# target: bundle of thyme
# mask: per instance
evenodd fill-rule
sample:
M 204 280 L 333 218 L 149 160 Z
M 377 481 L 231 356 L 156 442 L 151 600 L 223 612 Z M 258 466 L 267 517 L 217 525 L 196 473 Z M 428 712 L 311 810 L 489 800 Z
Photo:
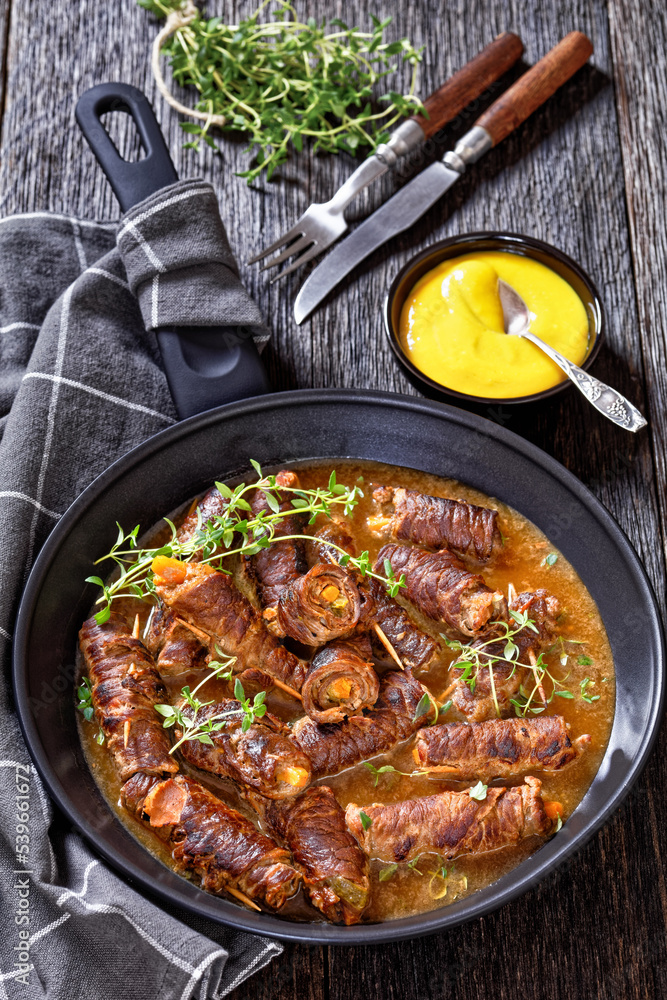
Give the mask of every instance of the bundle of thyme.
M 420 52 L 405 38 L 388 43 L 383 37 L 392 17 L 381 20 L 371 14 L 372 31 L 361 31 L 336 18 L 329 26 L 310 17 L 303 23 L 289 0 L 264 0 L 253 14 L 236 25 L 226 25 L 220 17 L 207 18 L 190 0 L 138 0 L 139 4 L 161 18 L 172 18 L 158 38 L 163 52 L 169 56 L 174 79 L 181 86 L 193 85 L 200 94 L 194 113 L 204 124 L 183 123 L 181 127 L 193 137 L 185 146 L 197 149 L 202 139 L 214 149 L 218 148 L 210 133 L 211 125 L 249 133 L 248 151 L 256 151 L 256 165 L 239 174 L 251 182 L 265 169 L 268 179 L 287 158 L 289 146 L 301 152 L 305 138 L 314 144 L 314 150 L 355 153 L 360 147 L 373 147 L 386 140 L 390 127 L 402 117 L 422 109 L 414 95 Z M 372 106 L 373 90 L 378 81 L 396 72 L 406 62 L 412 71 L 407 95 L 391 90 L 378 99 L 386 106 Z M 259 21 L 260 15 L 271 2 L 278 6 L 268 21 Z M 169 101 L 180 110 L 188 110 L 174 100 Z

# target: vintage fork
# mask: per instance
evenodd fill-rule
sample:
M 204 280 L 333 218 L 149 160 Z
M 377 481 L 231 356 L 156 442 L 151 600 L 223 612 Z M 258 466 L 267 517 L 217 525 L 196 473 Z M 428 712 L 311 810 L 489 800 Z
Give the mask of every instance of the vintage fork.
M 343 212 L 357 194 L 395 165 L 398 160 L 430 138 L 503 75 L 521 56 L 524 47 L 519 36 L 505 31 L 425 100 L 424 112 L 410 117 L 392 132 L 387 142 L 379 145 L 374 154 L 361 164 L 328 202 L 312 204 L 292 228 L 250 260 L 249 264 L 257 263 L 288 244 L 283 251 L 264 265 L 262 271 L 279 265 L 295 254 L 299 255 L 290 265 L 282 269 L 272 282 L 288 274 L 322 252 L 340 237 L 348 228 Z

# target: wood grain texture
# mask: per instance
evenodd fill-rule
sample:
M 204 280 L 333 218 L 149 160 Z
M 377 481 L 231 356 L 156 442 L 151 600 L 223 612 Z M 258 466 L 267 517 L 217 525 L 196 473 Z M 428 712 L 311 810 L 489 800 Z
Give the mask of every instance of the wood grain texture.
M 496 81 L 516 63 L 523 53 L 523 45 L 519 37 L 511 32 L 504 32 L 479 53 L 458 70 L 433 93 L 422 101 L 426 115 L 420 113 L 410 117 L 422 127 L 425 138 L 430 138 L 465 109 L 474 100 L 481 96 L 488 87 Z
M 10 0 L 0 0 L 0 149 L 1 147 L 2 124 L 5 102 L 5 92 L 7 61 L 7 43 L 9 26 L 10 4 Z
M 582 32 L 571 32 L 560 41 L 525 73 L 482 114 L 477 124 L 488 131 L 495 146 L 527 119 L 587 62 L 593 51 L 590 41 Z
M 156 95 L 147 64 L 156 23 L 131 0 L 108 3 L 101 0 L 13 0 L 8 49 L 7 101 L 0 151 L 0 215 L 43 208 L 92 218 L 119 217 L 112 194 L 73 122 L 74 102 L 83 89 L 106 80 L 124 80 L 144 89 L 155 108 L 182 177 L 203 176 L 214 184 L 245 284 L 260 304 L 274 332 L 267 358 L 275 387 L 281 389 L 305 386 L 359 386 L 418 394 L 389 352 L 379 310 L 388 282 L 409 257 L 439 238 L 483 229 L 521 232 L 551 242 L 579 261 L 598 285 L 606 310 L 606 340 L 593 372 L 651 414 L 650 432 L 631 436 L 602 419 L 573 389 L 536 408 L 488 407 L 477 411 L 540 445 L 586 483 L 618 520 L 644 561 L 662 606 L 665 599 L 665 550 L 667 402 L 665 163 L 665 15 L 659 4 L 639 5 L 622 0 L 567 0 L 562 4 L 456 0 L 375 8 L 377 15 L 395 14 L 395 32 L 425 46 L 419 89 L 425 96 L 503 30 L 517 31 L 525 43 L 525 62 L 532 65 L 572 28 L 584 31 L 594 43 L 594 59 L 497 149 L 490 152 L 408 233 L 376 251 L 301 329 L 294 322 L 291 305 L 302 280 L 298 273 L 274 285 L 243 262 L 290 227 L 311 201 L 326 201 L 355 166 L 351 157 L 302 156 L 288 163 L 274 182 L 247 185 L 233 173 L 247 165 L 243 137 L 223 139 L 221 154 L 184 152 L 177 118 Z M 667 894 L 663 845 L 667 823 L 667 738 L 663 735 L 644 775 L 621 810 L 570 863 L 511 905 L 448 934 L 376 948 L 328 949 L 294 946 L 232 994 L 233 1000 L 354 1000 L 366 996 L 399 1000 L 569 998 L 576 1000 L 640 1000 L 667 995 Z M 463 113 L 402 170 L 361 195 L 347 212 L 354 224 L 432 159 L 443 154 L 502 90 L 498 85 Z M 312 0 L 307 13 L 365 25 L 368 9 L 360 2 Z M 233 19 L 253 6 L 210 0 L 209 11 Z M 132 135 L 121 118 L 113 129 L 123 152 L 133 149 Z M 555 543 L 568 529 L 555 512 L 549 533 Z M 8 6 L 0 0 L 0 46 Z

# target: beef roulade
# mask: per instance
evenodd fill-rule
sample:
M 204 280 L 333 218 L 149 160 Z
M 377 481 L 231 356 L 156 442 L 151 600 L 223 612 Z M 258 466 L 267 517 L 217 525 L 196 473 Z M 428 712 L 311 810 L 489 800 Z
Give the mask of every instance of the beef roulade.
M 268 802 L 255 795 L 249 797 L 272 834 L 285 843 L 291 852 L 295 866 L 302 873 L 304 886 L 312 903 L 331 922 L 350 925 L 358 922 L 368 901 L 370 889 L 367 858 L 346 826 L 344 812 L 328 785 L 321 785 L 309 789 L 299 797 L 277 802 Z
M 306 713 L 311 719 L 321 723 L 341 722 L 345 717 L 366 708 L 371 708 L 377 700 L 379 693 L 379 679 L 371 659 L 371 644 L 367 635 L 359 635 L 346 640 L 337 640 L 328 644 L 316 654 L 311 663 L 301 692 Z
M 497 524 L 498 512 L 492 509 L 478 506 L 465 501 L 431 496 L 403 488 L 377 487 L 372 496 L 384 512 L 369 519 L 369 527 L 389 532 L 397 541 L 405 541 L 433 549 L 446 548 L 462 556 L 482 561 L 488 560 L 501 545 L 501 535 Z M 389 505 L 394 509 L 383 515 Z
M 373 603 L 369 593 L 361 593 L 352 576 L 338 565 L 321 563 L 312 567 L 305 575 L 294 582 L 282 593 L 278 605 L 277 623 L 281 632 L 306 645 L 317 646 L 339 637 L 351 634 L 360 622 L 364 621 L 372 611 Z
M 79 636 L 91 686 L 91 698 L 97 720 L 104 734 L 107 747 L 114 759 L 123 782 L 139 771 L 156 776 L 168 775 L 178 771 L 178 765 L 170 754 L 170 739 L 154 706 L 167 701 L 167 692 L 149 652 L 140 640 L 133 637 L 125 619 L 113 612 L 104 624 L 98 624 L 94 617 L 84 622 Z
M 362 807 L 367 818 L 362 825 L 359 805 L 349 803 L 346 812 L 347 825 L 367 855 L 393 863 L 408 862 L 424 852 L 434 852 L 449 860 L 465 853 L 479 854 L 516 844 L 523 839 L 534 835 L 545 837 L 553 828 L 553 822 L 547 815 L 541 795 L 541 782 L 533 777 L 527 777 L 524 784 L 516 787 L 488 787 L 483 799 L 472 798 L 468 790 L 462 792 L 446 791 L 426 797 L 388 804 L 374 804 Z
M 504 595 L 488 587 L 481 575 L 470 572 L 453 553 L 446 550 L 432 553 L 408 546 L 389 544 L 380 549 L 376 563 L 376 571 L 381 572 L 387 559 L 396 577 L 405 576 L 406 589 L 401 593 L 427 617 L 437 621 L 443 621 L 464 635 L 473 636 L 482 631 L 490 621 L 507 616 L 507 607 Z
M 203 890 L 217 894 L 226 891 L 236 896 L 240 893 L 248 900 L 257 900 L 274 909 L 278 909 L 298 890 L 302 875 L 291 866 L 289 852 L 257 830 L 250 820 L 224 803 L 194 779 L 181 775 L 162 781 L 154 777 L 138 773 L 121 788 L 121 802 L 128 812 L 150 829 L 171 848 L 174 861 L 183 872 L 198 875 Z
M 311 765 L 309 759 L 291 740 L 289 727 L 272 715 L 266 714 L 243 731 L 240 703 L 233 698 L 209 704 L 198 710 L 196 720 L 199 725 L 210 719 L 225 722 L 224 727 L 209 734 L 210 742 L 202 742 L 196 739 L 187 740 L 180 745 L 179 750 L 185 760 L 192 765 L 221 777 L 227 777 L 272 799 L 293 795 L 309 783 L 311 776 Z M 193 718 L 193 710 L 183 703 L 180 708 L 188 718 Z M 183 734 L 177 727 L 175 735 L 179 740 Z

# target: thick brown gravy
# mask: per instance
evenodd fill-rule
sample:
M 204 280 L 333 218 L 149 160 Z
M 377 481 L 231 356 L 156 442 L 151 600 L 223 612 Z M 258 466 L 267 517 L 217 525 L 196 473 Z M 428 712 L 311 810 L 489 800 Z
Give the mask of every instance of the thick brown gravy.
M 574 698 L 554 698 L 546 712 L 562 715 L 571 726 L 571 738 L 587 733 L 593 738 L 584 753 L 560 774 L 536 774 L 543 781 L 543 798 L 563 803 L 565 822 L 587 790 L 598 769 L 607 744 L 613 719 L 615 698 L 614 668 L 609 642 L 596 606 L 577 573 L 539 529 L 511 508 L 460 483 L 415 471 L 377 464 L 334 460 L 297 469 L 303 487 L 326 486 L 332 468 L 336 468 L 338 481 L 351 486 L 358 480 L 366 495 L 357 508 L 351 526 L 358 552 L 367 549 L 372 561 L 384 541 L 366 528 L 366 518 L 372 511 L 369 482 L 416 489 L 424 493 L 461 499 L 498 509 L 505 546 L 482 570 L 488 584 L 505 592 L 511 583 L 519 592 L 543 587 L 558 598 L 564 611 L 561 618 L 563 639 L 574 641 L 546 656 L 552 673 L 565 681 Z M 447 904 L 492 883 L 523 860 L 542 843 L 537 839 L 481 856 L 466 856 L 445 864 L 447 877 L 441 875 L 442 860 L 434 855 L 423 855 L 415 865 L 400 865 L 394 870 L 380 861 L 372 861 L 372 900 L 362 919 L 367 923 L 407 916 Z M 361 806 L 424 796 L 446 789 L 461 789 L 470 785 L 430 776 L 405 777 L 392 772 L 377 777 L 362 763 L 340 774 L 320 780 L 331 787 L 343 808 L 352 801 Z M 118 805 L 120 782 L 112 760 L 94 738 L 98 728 L 77 718 L 86 758 L 101 791 L 123 823 L 145 847 L 168 866 L 171 860 L 168 848 Z M 182 765 L 183 769 L 256 822 L 257 818 L 239 796 L 232 783 Z M 457 655 L 443 646 L 443 657 L 420 679 L 437 698 L 446 689 L 448 668 Z M 398 771 L 414 771 L 411 739 L 388 754 L 371 761 L 376 767 L 391 763 Z M 288 722 L 299 717 L 300 704 L 278 690 L 267 695 L 268 709 Z M 281 916 L 294 920 L 323 920 L 301 892 L 281 910 Z M 201 690 L 206 699 L 229 695 L 226 684 L 213 680 Z M 146 620 L 151 607 L 141 602 L 128 600 L 126 609 Z M 202 674 L 168 679 L 174 694 L 186 683 L 197 683 Z M 421 626 L 437 637 L 438 625 L 413 613 Z M 585 692 L 600 699 L 590 703 L 581 698 L 581 682 L 590 679 Z M 452 709 L 443 721 L 455 721 L 458 715 Z M 544 560 L 553 553 L 558 557 L 551 566 Z M 155 528 L 148 543 L 155 544 Z

